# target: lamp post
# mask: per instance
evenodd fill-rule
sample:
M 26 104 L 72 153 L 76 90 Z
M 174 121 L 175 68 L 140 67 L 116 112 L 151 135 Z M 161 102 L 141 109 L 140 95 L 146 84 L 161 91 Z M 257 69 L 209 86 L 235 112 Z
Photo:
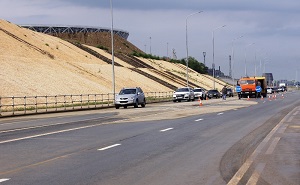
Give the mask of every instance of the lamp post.
M 150 41 L 150 55 L 152 55 L 151 46 L 151 39 L 153 38 L 149 37 Z
M 189 86 L 188 71 L 188 56 L 189 58 L 188 51 L 188 28 L 187 24 L 188 18 L 199 13 L 203 12 L 204 11 L 200 11 L 193 13 L 187 16 L 186 19 L 186 56 L 187 54 L 186 59 L 186 75 L 187 87 Z
M 206 52 L 203 52 L 204 62 L 204 67 L 206 65 L 205 60 Z
M 111 44 L 112 50 L 111 48 L 112 52 L 112 82 L 113 94 L 115 100 L 115 77 L 114 62 L 114 40 L 113 25 L 113 4 L 112 0 L 110 0 L 111 12 Z
M 232 76 L 233 90 L 234 88 L 234 42 L 238 39 L 242 38 L 244 36 L 240 36 L 232 40 Z
M 213 89 L 215 89 L 215 69 L 214 54 L 214 31 L 221 28 L 225 27 L 227 25 L 223 25 L 223 26 L 215 28 L 212 32 L 212 38 L 213 52 L 213 61 L 212 65 L 213 75 Z
M 250 43 L 252 44 L 248 44 L 245 48 L 245 76 L 247 76 L 247 70 L 246 57 L 246 51 L 247 47 L 252 45 L 256 43 Z

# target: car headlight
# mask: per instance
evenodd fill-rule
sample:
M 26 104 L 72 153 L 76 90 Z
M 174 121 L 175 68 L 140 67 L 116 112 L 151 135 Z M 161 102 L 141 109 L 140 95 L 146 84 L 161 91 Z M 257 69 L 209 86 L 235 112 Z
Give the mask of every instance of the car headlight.
M 130 97 L 129 100 L 134 100 L 134 97 Z

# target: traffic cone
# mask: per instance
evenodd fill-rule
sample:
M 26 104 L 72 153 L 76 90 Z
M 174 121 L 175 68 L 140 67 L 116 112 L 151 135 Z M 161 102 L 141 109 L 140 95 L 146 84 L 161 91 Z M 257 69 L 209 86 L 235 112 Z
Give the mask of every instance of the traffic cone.
M 269 94 L 268 99 L 270 102 L 271 100 L 271 96 Z
M 251 100 L 250 99 L 248 94 L 247 100 Z
M 261 100 L 263 100 L 264 99 L 262 94 L 261 96 Z
M 199 106 L 203 106 L 201 99 L 199 99 Z
M 284 96 L 283 93 L 281 97 L 283 100 Z

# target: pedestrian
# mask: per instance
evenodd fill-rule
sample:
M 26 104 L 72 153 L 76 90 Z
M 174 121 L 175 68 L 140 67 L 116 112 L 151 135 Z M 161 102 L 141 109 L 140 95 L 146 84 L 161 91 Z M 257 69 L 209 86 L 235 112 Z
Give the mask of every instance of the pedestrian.
M 236 91 L 238 94 L 238 98 L 241 99 L 241 89 L 242 91 L 240 84 L 239 85 L 237 82 Z
M 226 86 L 225 84 L 222 90 L 222 94 L 223 100 L 226 100 L 227 90 Z

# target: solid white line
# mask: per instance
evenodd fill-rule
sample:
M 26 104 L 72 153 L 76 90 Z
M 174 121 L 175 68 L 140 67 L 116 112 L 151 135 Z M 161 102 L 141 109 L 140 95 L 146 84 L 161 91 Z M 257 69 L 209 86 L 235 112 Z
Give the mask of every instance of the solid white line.
M 202 119 L 198 119 L 194 121 L 196 121 L 196 122 L 204 120 Z
M 65 132 L 73 131 L 81 129 L 89 128 L 102 125 L 105 123 L 99 123 L 101 124 L 97 124 L 86 126 L 75 128 L 69 129 L 53 132 L 41 134 L 37 135 L 29 136 L 21 138 L 14 139 L 10 140 L 2 141 L 0 143 L 1 144 L 17 141 L 28 139 L 35 138 L 43 136 L 51 135 Z
M 218 115 L 221 115 L 225 113 L 222 112 L 220 113 L 216 114 Z
M 54 126 L 62 125 L 72 123 L 76 123 L 73 121 L 71 122 L 67 122 L 57 123 L 46 125 L 33 126 L 29 127 L 22 128 L 18 128 L 10 130 L 0 131 L 0 133 L 4 133 L 16 131 L 27 130 L 31 129 L 40 128 Z M 102 118 L 107 118 L 105 117 L 99 117 L 97 118 L 89 119 L 79 120 L 75 122 L 89 121 L 96 120 Z
M 99 149 L 98 150 L 98 151 L 102 151 L 112 148 L 122 145 L 120 144 L 116 144 L 109 146 Z
M 9 178 L 5 179 L 0 179 L 0 183 L 3 182 L 10 180 Z
M 160 130 L 160 132 L 165 132 L 173 129 L 175 128 L 166 128 L 168 129 Z

